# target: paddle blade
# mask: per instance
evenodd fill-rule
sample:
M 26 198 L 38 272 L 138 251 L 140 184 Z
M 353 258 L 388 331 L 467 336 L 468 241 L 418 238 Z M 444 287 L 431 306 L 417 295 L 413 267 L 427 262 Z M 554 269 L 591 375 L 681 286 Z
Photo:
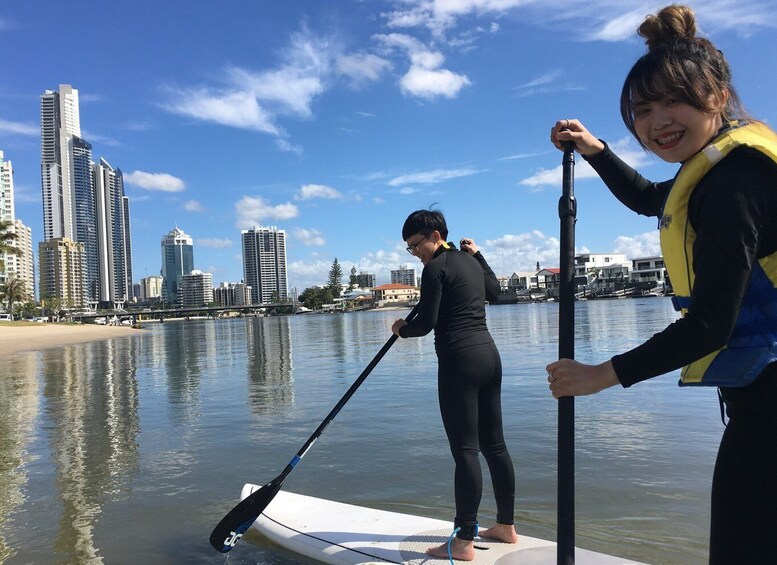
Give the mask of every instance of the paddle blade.
M 218 552 L 227 553 L 232 549 L 252 524 L 266 508 L 280 490 L 283 482 L 282 476 L 277 478 L 261 487 L 236 505 L 220 522 L 214 529 L 210 537 L 210 543 Z

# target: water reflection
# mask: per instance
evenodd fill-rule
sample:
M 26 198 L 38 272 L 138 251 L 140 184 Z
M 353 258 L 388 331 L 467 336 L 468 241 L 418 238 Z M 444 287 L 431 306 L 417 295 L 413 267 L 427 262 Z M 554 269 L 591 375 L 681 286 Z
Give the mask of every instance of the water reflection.
M 94 530 L 102 512 L 102 506 L 115 497 L 138 467 L 138 436 L 140 428 L 138 417 L 138 397 L 135 362 L 136 354 L 134 340 L 124 340 L 119 347 L 114 341 L 89 344 L 58 351 L 41 352 L 42 381 L 44 388 L 45 410 L 58 493 L 62 506 L 62 515 L 54 544 L 58 553 L 68 556 L 66 560 L 82 563 L 102 563 L 94 540 Z
M 161 357 L 164 361 L 168 396 L 171 410 L 176 420 L 192 422 L 200 415 L 200 390 L 205 366 L 217 363 L 215 332 L 215 322 L 211 320 L 166 323 L 162 337 Z
M 290 318 L 285 316 L 246 319 L 246 326 L 248 394 L 248 402 L 252 413 L 257 417 L 279 412 L 279 408 L 292 406 L 294 402 L 294 388 L 293 384 L 290 327 Z
M 28 445 L 33 435 L 34 426 L 39 410 L 39 399 L 38 382 L 35 376 L 37 368 L 37 356 L 25 355 L 3 360 L 4 374 L 0 375 L 0 494 L 0 532 L 6 531 L 6 522 L 10 514 L 26 501 L 23 490 L 28 480 L 26 466 L 30 461 L 31 457 L 28 451 Z M 15 553 L 0 534 L 0 564 Z

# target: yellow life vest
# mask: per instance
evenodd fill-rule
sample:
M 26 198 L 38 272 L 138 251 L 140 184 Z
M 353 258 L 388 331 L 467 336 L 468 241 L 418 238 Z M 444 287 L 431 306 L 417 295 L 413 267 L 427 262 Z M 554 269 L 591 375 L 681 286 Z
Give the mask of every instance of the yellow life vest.
M 743 386 L 753 381 L 766 365 L 777 360 L 777 252 L 761 259 L 754 265 L 733 334 L 726 346 L 684 367 L 681 372 L 680 385 Z M 694 283 L 693 247 L 697 235 L 688 218 L 688 205 L 691 194 L 703 176 L 735 148 L 744 145 L 757 149 L 777 163 L 777 135 L 764 125 L 757 123 L 742 125 L 732 122 L 731 127 L 718 136 L 706 147 L 683 164 L 668 195 L 659 224 L 661 249 L 675 296 L 674 303 L 684 316 L 687 312 Z

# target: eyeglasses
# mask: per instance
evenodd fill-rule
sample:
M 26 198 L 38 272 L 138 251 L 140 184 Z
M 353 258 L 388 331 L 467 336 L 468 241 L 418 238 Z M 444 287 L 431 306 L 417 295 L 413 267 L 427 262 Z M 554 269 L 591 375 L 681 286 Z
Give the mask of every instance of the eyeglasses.
M 411 255 L 415 255 L 417 250 L 417 248 L 423 241 L 429 237 L 428 235 L 425 235 L 415 243 L 407 246 L 406 249 Z

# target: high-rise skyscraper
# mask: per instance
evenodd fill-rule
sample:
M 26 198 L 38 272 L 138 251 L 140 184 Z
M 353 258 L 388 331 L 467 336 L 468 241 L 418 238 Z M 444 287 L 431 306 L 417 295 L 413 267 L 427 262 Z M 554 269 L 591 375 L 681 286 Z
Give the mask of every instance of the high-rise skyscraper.
M 94 180 L 96 232 L 98 254 L 99 290 L 99 301 L 109 301 L 116 304 L 128 301 L 132 298 L 132 270 L 129 210 L 129 203 L 123 188 L 123 176 L 121 170 L 113 168 L 104 158 L 98 163 L 92 163 L 92 175 Z
M 251 286 L 252 291 L 252 302 L 256 304 L 265 303 L 275 300 L 286 301 L 288 296 L 287 266 L 285 244 L 285 230 L 280 230 L 274 227 L 255 227 L 251 229 L 241 231 L 244 278 L 245 284 Z
M 121 171 L 113 168 L 102 158 L 99 165 L 92 162 L 92 145 L 81 137 L 78 89 L 62 83 L 57 91 L 47 90 L 41 97 L 41 173 L 44 225 L 44 241 L 63 237 L 82 244 L 84 264 L 81 270 L 84 278 L 81 285 L 84 292 L 84 303 L 93 307 L 102 302 L 110 302 L 116 307 L 132 298 L 132 275 L 129 224 L 129 205 L 124 195 Z
M 74 213 L 73 164 L 73 140 L 81 137 L 78 91 L 70 86 L 62 84 L 57 91 L 47 90 L 41 97 L 41 172 L 43 205 L 44 241 L 64 237 L 75 239 Z
M 193 249 L 193 243 L 192 238 L 176 227 L 161 239 L 163 288 L 162 293 L 163 301 L 169 305 L 180 305 L 182 300 L 182 287 L 181 282 L 182 276 L 190 274 L 194 268 Z
M 73 225 L 74 235 L 72 239 L 84 245 L 84 278 L 83 287 L 85 294 L 85 303 L 97 303 L 100 299 L 99 272 L 94 180 L 92 174 L 92 145 L 79 137 L 73 136 L 70 141 L 72 174 L 71 181 L 72 192 L 71 199 L 73 210 Z

